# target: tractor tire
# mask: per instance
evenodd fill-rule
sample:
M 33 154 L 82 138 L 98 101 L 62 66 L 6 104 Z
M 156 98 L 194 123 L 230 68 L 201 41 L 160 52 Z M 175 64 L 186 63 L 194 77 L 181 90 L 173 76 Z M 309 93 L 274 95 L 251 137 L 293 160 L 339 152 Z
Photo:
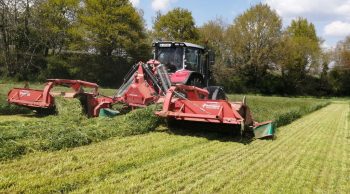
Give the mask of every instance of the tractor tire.
M 194 86 L 199 88 L 203 88 L 204 84 L 204 80 L 201 78 L 197 76 L 192 76 L 194 77 L 190 77 L 189 80 L 188 80 L 186 85 Z
M 209 87 L 204 88 L 208 90 L 209 94 L 209 99 L 214 100 L 225 100 L 227 99 L 224 89 L 220 86 L 207 86 Z

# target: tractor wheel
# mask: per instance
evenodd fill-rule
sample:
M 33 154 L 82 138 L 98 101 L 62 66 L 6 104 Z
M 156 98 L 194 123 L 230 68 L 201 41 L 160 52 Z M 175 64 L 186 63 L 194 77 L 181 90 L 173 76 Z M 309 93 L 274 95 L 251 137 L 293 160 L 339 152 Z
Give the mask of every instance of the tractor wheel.
M 198 77 L 190 77 L 192 78 L 188 78 L 190 79 L 188 80 L 186 85 L 194 86 L 199 88 L 203 88 L 204 84 L 204 82 L 202 78 Z
M 225 92 L 223 88 L 219 86 L 207 86 L 209 87 L 204 88 L 208 90 L 209 94 L 209 99 L 214 100 L 226 100 L 227 98 Z

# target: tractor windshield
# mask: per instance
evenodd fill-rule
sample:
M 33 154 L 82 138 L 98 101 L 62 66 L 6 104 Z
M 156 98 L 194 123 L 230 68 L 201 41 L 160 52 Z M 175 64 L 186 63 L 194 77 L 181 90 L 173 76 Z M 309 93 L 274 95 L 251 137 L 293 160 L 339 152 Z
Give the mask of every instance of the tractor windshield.
M 159 61 L 163 64 L 164 64 L 167 69 L 168 72 L 174 72 L 183 68 L 183 48 L 179 47 L 162 47 L 157 49 L 156 58 Z

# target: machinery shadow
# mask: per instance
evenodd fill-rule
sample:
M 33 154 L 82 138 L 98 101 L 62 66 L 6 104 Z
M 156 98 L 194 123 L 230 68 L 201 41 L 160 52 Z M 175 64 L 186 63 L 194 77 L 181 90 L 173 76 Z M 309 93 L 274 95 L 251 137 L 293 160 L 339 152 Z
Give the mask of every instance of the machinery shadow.
M 241 135 L 240 130 L 240 126 L 236 126 L 225 124 L 217 124 L 197 122 L 185 121 L 167 121 L 168 130 L 167 133 L 178 135 L 198 137 L 205 138 L 209 140 L 215 140 L 223 142 L 235 142 L 245 144 L 250 144 L 254 140 L 254 136 L 249 134 L 245 134 Z

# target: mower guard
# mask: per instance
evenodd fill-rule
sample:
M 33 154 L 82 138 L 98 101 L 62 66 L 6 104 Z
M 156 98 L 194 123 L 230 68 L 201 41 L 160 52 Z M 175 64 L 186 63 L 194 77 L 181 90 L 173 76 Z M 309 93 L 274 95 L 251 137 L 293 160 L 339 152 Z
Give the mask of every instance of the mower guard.
M 267 122 L 254 124 L 256 125 L 253 128 L 254 136 L 257 138 L 266 138 L 273 137 L 275 132 L 275 124 L 271 121 L 269 121 Z

